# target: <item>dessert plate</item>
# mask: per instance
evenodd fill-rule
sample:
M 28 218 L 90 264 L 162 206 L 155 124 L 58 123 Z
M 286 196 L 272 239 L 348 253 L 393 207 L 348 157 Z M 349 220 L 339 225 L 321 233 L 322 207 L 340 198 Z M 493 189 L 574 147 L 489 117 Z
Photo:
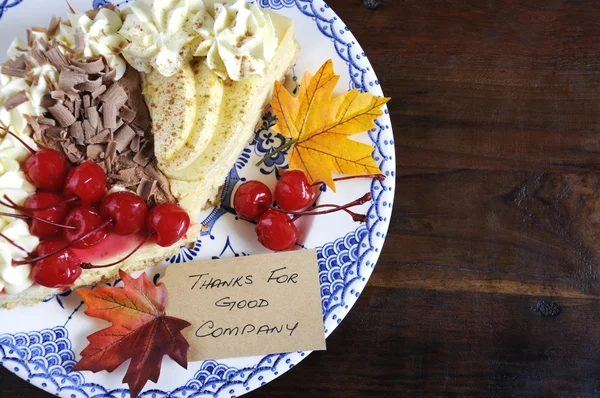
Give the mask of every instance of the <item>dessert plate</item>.
M 299 238 L 304 248 L 317 248 L 325 332 L 327 336 L 339 325 L 363 290 L 379 256 L 391 218 L 395 179 L 395 160 L 393 136 L 388 111 L 384 107 L 384 115 L 376 120 L 376 128 L 358 137 L 376 147 L 373 155 L 387 179 L 383 181 L 353 180 L 338 184 L 337 194 L 327 190 L 321 196 L 322 203 L 346 203 L 371 190 L 373 201 L 360 209 L 369 216 L 367 222 L 359 225 L 340 212 L 328 216 L 314 217 Z M 11 311 L 0 311 L 0 364 L 30 383 L 59 397 L 106 397 L 125 398 L 130 395 L 126 385 L 121 383 L 126 367 L 122 366 L 113 373 L 75 372 L 71 370 L 87 343 L 86 336 L 106 326 L 103 322 L 85 315 L 79 297 L 70 293 L 64 293 L 31 308 L 20 307 Z M 260 166 L 255 166 L 257 161 L 283 144 L 284 138 L 268 129 L 275 123 L 274 116 L 267 112 L 252 142 L 243 152 L 229 174 L 223 189 L 222 206 L 203 213 L 198 220 L 207 225 L 192 248 L 185 248 L 163 264 L 145 271 L 157 281 L 169 263 L 250 255 L 267 251 L 256 240 L 254 225 L 235 216 L 230 207 L 232 192 L 239 181 L 258 178 L 273 187 L 276 181 L 276 170 L 287 165 L 287 152 L 283 151 Z M 258 0 L 262 7 L 273 9 L 294 20 L 302 54 L 294 69 L 298 83 L 306 70 L 313 73 L 328 59 L 333 60 L 336 73 L 341 75 L 335 95 L 354 88 L 383 96 L 378 80 L 365 54 L 348 28 L 322 0 Z M 265 384 L 292 368 L 307 356 L 310 352 L 294 352 L 262 356 L 191 362 L 186 371 L 165 356 L 159 383 L 148 382 L 140 397 L 229 397 L 240 396 Z M 68 8 L 42 7 L 37 0 L 0 0 L 0 49 L 6 49 L 15 36 L 25 37 L 25 26 L 47 25 L 53 13 L 66 14 Z M 106 0 L 69 0 L 75 10 L 83 10 L 107 4 Z M 129 1 L 112 0 L 118 7 Z

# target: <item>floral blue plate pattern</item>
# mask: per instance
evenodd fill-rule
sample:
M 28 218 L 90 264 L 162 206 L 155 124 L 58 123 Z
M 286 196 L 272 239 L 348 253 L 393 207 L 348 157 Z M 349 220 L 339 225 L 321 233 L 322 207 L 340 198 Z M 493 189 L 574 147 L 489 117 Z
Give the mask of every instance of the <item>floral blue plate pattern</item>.
M 371 143 L 375 148 L 373 155 L 387 179 L 383 181 L 356 180 L 338 184 L 337 194 L 325 190 L 321 196 L 323 203 L 346 203 L 371 190 L 373 201 L 361 209 L 369 218 L 366 224 L 356 224 L 342 214 L 314 218 L 304 229 L 308 231 L 300 237 L 302 248 L 317 248 L 325 333 L 329 335 L 342 320 L 360 295 L 377 261 L 390 221 L 395 181 L 395 160 L 393 134 L 387 108 L 384 115 L 376 120 L 376 128 L 359 136 L 360 140 Z M 85 336 L 107 325 L 83 314 L 81 302 L 75 294 L 64 293 L 34 307 L 0 312 L 0 364 L 30 383 L 60 397 L 78 398 L 104 397 L 129 398 L 127 386 L 120 383 L 124 373 L 123 366 L 111 374 L 71 371 L 86 343 Z M 286 167 L 288 153 L 284 151 L 259 167 L 254 166 L 257 160 L 283 144 L 284 138 L 268 129 L 274 124 L 274 117 L 267 112 L 252 142 L 243 152 L 229 174 L 222 195 L 223 207 L 205 212 L 200 220 L 211 227 L 198 238 L 194 248 L 181 250 L 179 254 L 147 272 L 157 280 L 168 264 L 193 260 L 249 255 L 266 251 L 256 241 L 252 224 L 236 218 L 230 207 L 231 196 L 236 184 L 247 179 L 260 179 L 272 187 L 278 178 L 277 169 Z M 262 7 L 274 9 L 294 20 L 303 53 L 294 69 L 299 79 L 305 71 L 315 72 L 327 59 L 333 59 L 336 72 L 342 76 L 336 93 L 355 88 L 378 95 L 383 95 L 376 76 L 365 54 L 347 27 L 322 0 L 257 0 Z M 261 386 L 292 368 L 310 353 L 294 352 L 252 357 L 234 358 L 190 363 L 187 370 L 180 368 L 169 359 L 165 359 L 159 383 L 148 382 L 140 397 L 175 397 L 237 397 Z M 24 26 L 46 25 L 53 12 L 65 14 L 68 8 L 38 7 L 38 0 L 0 0 L 0 48 L 7 48 L 13 37 L 25 35 Z M 70 0 L 75 9 L 81 10 L 106 4 L 107 0 Z M 116 6 L 125 6 L 129 1 L 112 0 Z

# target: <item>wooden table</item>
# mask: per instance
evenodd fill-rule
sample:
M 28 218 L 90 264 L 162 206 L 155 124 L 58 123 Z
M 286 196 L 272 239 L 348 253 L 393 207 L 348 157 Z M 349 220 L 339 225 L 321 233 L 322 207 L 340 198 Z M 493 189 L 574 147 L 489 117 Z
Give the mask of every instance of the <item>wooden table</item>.
M 390 105 L 397 151 L 397 194 L 387 242 L 373 276 L 352 312 L 328 340 L 328 351 L 312 355 L 293 370 L 256 392 L 253 396 L 318 397 L 417 396 L 503 397 L 510 396 L 600 396 L 600 287 L 599 278 L 600 249 L 600 4 L 592 1 L 530 0 L 385 0 L 385 7 L 373 12 L 362 8 L 358 0 L 329 0 L 365 48 L 386 94 L 394 98 Z M 10 398 L 47 396 L 4 370 L 0 370 L 0 396 Z

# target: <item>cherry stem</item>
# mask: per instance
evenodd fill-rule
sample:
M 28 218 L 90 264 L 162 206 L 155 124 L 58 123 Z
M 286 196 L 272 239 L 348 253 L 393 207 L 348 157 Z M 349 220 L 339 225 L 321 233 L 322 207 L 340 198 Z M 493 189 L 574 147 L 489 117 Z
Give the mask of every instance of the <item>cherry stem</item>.
M 47 224 L 61 228 L 68 229 L 76 230 L 77 228 L 75 226 L 71 226 L 53 222 L 53 221 L 43 219 L 43 218 L 32 215 L 23 215 L 1 212 L 0 211 L 0 216 L 10 217 L 14 218 L 23 219 L 33 219 Z
M 41 211 L 53 209 L 62 205 L 65 205 L 79 200 L 79 198 L 75 197 L 70 198 L 56 204 L 49 206 L 41 208 L 27 208 L 23 206 L 18 205 L 7 196 L 5 194 L 4 199 L 11 204 L 8 204 L 0 199 L 0 205 L 13 209 L 24 212 L 35 211 Z
M 289 148 L 293 145 L 298 142 L 296 139 L 291 139 L 281 146 L 275 150 L 266 155 L 258 162 L 257 162 L 255 166 L 259 166 L 261 165 L 268 159 L 275 156 L 281 152 Z
M 269 207 L 269 209 L 288 214 L 294 215 L 305 216 L 312 215 L 312 216 L 332 213 L 352 207 L 364 204 L 372 199 L 372 195 L 370 192 L 353 201 L 341 206 L 335 205 L 320 205 L 322 208 L 327 206 L 332 207 L 331 209 L 322 211 L 287 211 L 274 207 Z
M 57 254 L 69 248 L 73 245 L 87 238 L 93 234 L 101 230 L 111 224 L 113 221 L 111 218 L 81 237 L 69 243 L 63 247 L 41 256 L 32 259 L 28 259 L 17 261 L 13 260 L 12 265 L 23 265 L 33 263 L 40 261 Z
M 360 178 L 364 178 L 375 179 L 379 181 L 383 181 L 386 179 L 385 175 L 381 174 L 370 174 L 366 175 L 346 176 L 344 177 L 334 178 L 333 181 L 342 181 Z M 311 186 L 315 186 L 324 184 L 324 182 L 319 181 L 312 184 L 311 185 Z
M 339 209 L 339 206 L 330 204 L 324 204 L 313 207 L 312 209 L 323 208 L 327 207 L 334 208 L 338 208 L 338 210 L 341 210 L 345 212 L 350 215 L 355 222 L 365 222 L 369 219 L 368 218 L 365 214 L 359 214 L 352 211 L 347 208 L 343 208 Z
M 114 266 L 119 264 L 125 261 L 138 251 L 138 250 L 156 233 L 152 232 L 145 237 L 128 255 L 121 259 L 112 263 L 103 265 L 94 265 L 90 263 L 81 263 L 80 266 L 83 269 L 91 269 L 106 268 Z
M 0 126 L 0 129 L 4 131 L 12 136 L 16 139 L 28 150 L 33 154 L 34 154 L 38 151 L 35 150 L 30 146 L 22 139 L 16 134 L 11 131 L 8 129 L 2 126 Z
M 26 253 L 29 253 L 24 248 L 16 243 L 16 242 L 9 238 L 5 235 L 1 233 L 0 232 L 0 237 L 4 239 L 10 244 L 16 248 Z

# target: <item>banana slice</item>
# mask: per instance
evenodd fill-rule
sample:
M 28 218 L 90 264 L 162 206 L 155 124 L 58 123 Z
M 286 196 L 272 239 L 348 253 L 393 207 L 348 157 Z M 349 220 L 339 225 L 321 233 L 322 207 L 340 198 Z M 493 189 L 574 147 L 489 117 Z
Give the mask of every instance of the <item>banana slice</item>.
M 196 58 L 192 63 L 191 68 L 195 77 L 195 102 L 196 106 L 195 113 L 195 119 L 189 119 L 195 122 L 190 134 L 186 138 L 184 145 L 177 149 L 176 154 L 168 159 L 158 158 L 159 168 L 169 177 L 176 177 L 179 171 L 187 167 L 194 162 L 198 155 L 204 151 L 214 136 L 221 118 L 224 91 L 224 87 L 223 80 L 210 70 L 202 58 Z
M 171 77 L 165 77 L 154 69 L 146 75 L 146 80 L 144 90 L 145 98 L 149 107 L 155 132 L 154 138 L 155 142 L 155 154 L 159 162 L 169 162 L 175 155 L 185 145 L 192 130 L 195 126 L 196 112 L 198 108 L 195 83 L 195 74 L 190 65 L 186 64 L 182 68 L 181 72 Z

